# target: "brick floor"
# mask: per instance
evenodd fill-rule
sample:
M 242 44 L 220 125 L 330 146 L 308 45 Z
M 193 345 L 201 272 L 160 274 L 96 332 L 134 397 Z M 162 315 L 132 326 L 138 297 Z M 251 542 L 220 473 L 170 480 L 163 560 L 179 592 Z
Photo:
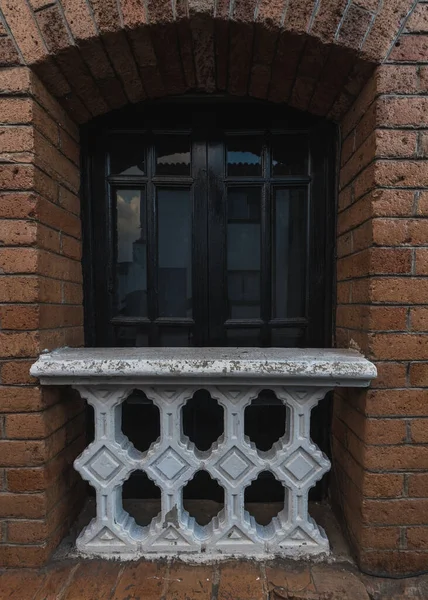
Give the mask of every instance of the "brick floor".
M 178 561 L 157 561 L 119 562 L 95 560 L 66 560 L 53 562 L 47 567 L 40 570 L 25 569 L 0 571 L 0 600 L 231 600 L 426 600 L 428 596 L 428 576 L 401 580 L 384 579 L 365 576 L 357 572 L 350 564 L 311 564 L 280 560 L 270 562 L 236 561 L 219 562 L 213 565 L 191 565 Z
M 310 565 L 279 560 L 274 562 L 232 561 L 222 562 L 212 565 L 191 565 L 176 561 L 150 561 L 127 562 L 70 560 L 54 562 L 43 570 L 8 570 L 0 572 L 0 600 L 12 599 L 17 600 L 284 600 L 370 600 L 363 584 L 351 569 L 332 565 Z

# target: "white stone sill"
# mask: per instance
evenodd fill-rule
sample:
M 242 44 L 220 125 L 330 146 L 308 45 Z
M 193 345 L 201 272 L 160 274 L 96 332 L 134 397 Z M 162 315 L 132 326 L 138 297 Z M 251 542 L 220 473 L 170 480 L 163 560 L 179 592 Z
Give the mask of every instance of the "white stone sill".
M 119 383 L 134 384 L 165 384 L 169 382 L 175 384 L 223 384 L 242 383 L 254 385 L 267 383 L 276 385 L 337 386 L 367 387 L 377 375 L 376 367 L 356 351 L 345 349 L 236 348 L 162 348 L 65 348 L 41 354 L 38 360 L 31 368 L 31 375 L 38 378 L 42 385 L 92 384 L 115 385 Z

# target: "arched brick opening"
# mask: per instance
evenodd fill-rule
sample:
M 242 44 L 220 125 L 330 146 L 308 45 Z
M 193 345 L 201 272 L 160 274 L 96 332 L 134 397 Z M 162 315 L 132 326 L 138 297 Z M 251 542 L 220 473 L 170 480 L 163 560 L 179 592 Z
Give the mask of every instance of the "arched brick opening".
M 424 427 L 426 388 L 427 266 L 425 220 L 428 209 L 423 187 L 427 185 L 425 144 L 427 76 L 418 49 L 427 18 L 423 3 L 401 0 L 383 3 L 376 0 L 309 2 L 193 0 L 187 2 L 71 0 L 49 2 L 42 0 L 1 0 L 0 47 L 2 51 L 0 114 L 2 126 L 0 229 L 3 246 L 0 250 L 1 383 L 0 394 L 2 417 L 0 511 L 3 526 L 0 547 L 0 562 L 7 566 L 42 564 L 68 529 L 81 505 L 82 487 L 70 464 L 85 444 L 83 406 L 75 400 L 37 386 L 27 370 L 42 349 L 83 344 L 79 182 L 79 124 L 130 102 L 191 91 L 232 93 L 280 102 L 340 122 L 342 136 L 337 251 L 337 345 L 356 345 L 378 365 L 379 377 L 370 391 L 337 396 L 333 419 L 333 443 L 337 484 L 334 497 L 342 512 L 361 567 L 378 572 L 414 572 L 428 565 L 427 527 L 422 515 L 426 513 L 426 435 Z

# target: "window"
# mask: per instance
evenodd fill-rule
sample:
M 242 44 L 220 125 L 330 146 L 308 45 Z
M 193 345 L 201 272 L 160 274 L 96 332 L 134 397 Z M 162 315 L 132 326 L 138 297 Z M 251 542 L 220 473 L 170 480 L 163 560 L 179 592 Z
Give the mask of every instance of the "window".
M 227 102 L 220 99 L 197 102 L 193 100 L 152 103 L 95 121 L 86 129 L 87 151 L 85 226 L 86 323 L 89 343 L 100 346 L 305 346 L 320 347 L 329 345 L 331 318 L 331 283 L 334 204 L 330 179 L 333 135 L 331 128 L 318 120 L 281 107 L 255 102 Z

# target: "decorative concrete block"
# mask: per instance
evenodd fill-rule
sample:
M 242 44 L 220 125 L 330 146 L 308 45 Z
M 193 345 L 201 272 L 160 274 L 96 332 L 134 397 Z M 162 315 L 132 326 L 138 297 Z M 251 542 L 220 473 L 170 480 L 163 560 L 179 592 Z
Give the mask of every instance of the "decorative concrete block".
M 330 469 L 330 462 L 310 439 L 310 418 L 312 408 L 336 385 L 367 385 L 376 374 L 374 366 L 357 353 L 350 351 L 253 350 L 223 349 L 216 349 L 64 350 L 41 356 L 32 369 L 32 374 L 41 378 L 43 384 L 71 384 L 95 409 L 95 439 L 75 461 L 75 468 L 96 490 L 97 516 L 77 539 L 78 550 L 89 555 L 135 557 L 146 554 L 193 553 L 203 552 L 205 556 L 232 555 L 259 556 L 267 554 L 302 556 L 329 552 L 329 544 L 324 532 L 308 514 L 308 491 Z M 182 406 L 202 387 L 224 408 L 224 432 L 208 451 L 199 451 L 182 432 Z M 287 431 L 268 451 L 260 451 L 244 432 L 244 409 L 266 389 L 270 389 L 287 408 Z M 137 388 L 160 409 L 160 436 L 145 453 L 137 450 L 121 430 L 121 403 Z M 224 489 L 224 508 L 207 526 L 201 526 L 183 508 L 182 488 L 201 470 L 206 470 Z M 122 485 L 135 470 L 143 471 L 161 489 L 161 511 L 147 527 L 140 527 L 122 507 Z M 264 471 L 271 472 L 286 489 L 284 507 L 267 526 L 260 526 L 244 507 L 245 489 Z M 207 352 L 207 361 L 200 358 Z

